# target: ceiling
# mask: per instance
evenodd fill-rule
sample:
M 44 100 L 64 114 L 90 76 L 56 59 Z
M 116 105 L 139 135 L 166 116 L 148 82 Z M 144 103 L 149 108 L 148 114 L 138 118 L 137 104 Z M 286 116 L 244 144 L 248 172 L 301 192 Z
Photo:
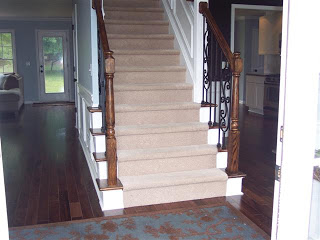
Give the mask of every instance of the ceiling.
M 20 18 L 31 17 L 42 17 L 49 18 L 58 17 L 62 18 L 67 17 L 72 17 L 72 0 L 1 0 L 0 17 L 16 17 Z

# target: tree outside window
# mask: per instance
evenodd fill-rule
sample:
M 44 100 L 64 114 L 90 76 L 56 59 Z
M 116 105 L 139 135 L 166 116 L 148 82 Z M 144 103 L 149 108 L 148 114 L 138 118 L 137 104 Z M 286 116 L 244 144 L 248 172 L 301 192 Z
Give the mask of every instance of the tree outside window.
M 0 73 L 7 73 L 14 72 L 14 65 L 13 50 L 12 37 L 12 33 L 10 32 L 0 32 Z

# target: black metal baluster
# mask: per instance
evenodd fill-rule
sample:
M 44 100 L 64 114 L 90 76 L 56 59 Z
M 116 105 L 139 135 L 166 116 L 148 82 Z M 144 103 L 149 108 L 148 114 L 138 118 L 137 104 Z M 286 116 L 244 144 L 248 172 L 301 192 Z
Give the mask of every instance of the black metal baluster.
M 219 121 L 218 138 L 218 142 L 217 146 L 220 150 L 221 146 L 221 137 L 222 129 L 221 114 L 223 113 L 222 104 L 222 79 L 220 73 L 221 66 L 221 62 L 219 61 L 218 60 L 218 56 L 221 55 L 221 50 L 219 47 L 219 51 L 217 48 L 217 52 L 216 57 L 217 55 L 216 61 L 217 69 L 216 67 L 217 73 L 216 71 L 217 81 L 219 81 Z
M 205 18 L 203 18 L 203 27 L 204 31 L 203 40 L 203 83 L 202 96 L 202 100 L 201 104 L 204 105 L 206 103 L 205 98 L 205 90 L 206 92 L 206 97 L 207 95 L 206 83 L 207 81 L 207 73 L 206 69 L 207 65 L 206 52 L 206 38 L 207 30 L 205 28 Z
M 217 86 L 217 80 L 216 76 L 217 70 L 217 55 L 216 55 L 218 51 L 218 45 L 217 41 L 211 41 L 215 43 L 215 48 L 214 55 L 212 52 L 212 56 L 214 56 L 214 67 L 214 72 L 212 72 L 212 78 L 214 82 L 214 119 L 213 126 L 216 127 L 218 126 L 217 119 Z M 212 34 L 212 39 L 214 39 L 213 36 Z M 211 44 L 213 50 L 213 43 L 212 45 Z
M 224 109 L 221 112 L 221 121 L 222 141 L 222 145 L 221 149 L 226 151 L 227 147 L 226 140 L 226 135 L 230 128 L 230 110 L 231 96 L 230 98 L 231 82 L 232 74 L 229 68 L 229 66 L 226 60 L 224 59 L 225 60 L 220 63 L 224 62 L 226 64 L 225 65 L 222 69 L 222 65 L 221 68 L 222 90 L 222 95 L 223 93 L 221 100 L 223 104 Z

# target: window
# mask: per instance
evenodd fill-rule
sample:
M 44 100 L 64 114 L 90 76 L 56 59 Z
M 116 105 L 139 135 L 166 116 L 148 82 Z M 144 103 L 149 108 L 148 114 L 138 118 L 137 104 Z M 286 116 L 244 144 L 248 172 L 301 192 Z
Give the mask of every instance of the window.
M 0 73 L 6 73 L 15 72 L 16 68 L 15 67 L 15 61 L 14 36 L 14 32 L 11 30 L 0 30 Z

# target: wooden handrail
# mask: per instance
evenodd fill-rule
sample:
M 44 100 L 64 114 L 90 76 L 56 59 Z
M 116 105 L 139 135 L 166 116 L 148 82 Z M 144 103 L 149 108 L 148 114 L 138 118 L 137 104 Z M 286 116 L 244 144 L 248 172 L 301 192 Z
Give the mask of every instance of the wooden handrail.
M 93 7 L 96 11 L 101 43 L 102 43 L 104 59 L 105 59 L 105 82 L 106 80 L 105 89 L 106 93 L 105 106 L 105 113 L 106 130 L 105 134 L 106 140 L 106 158 L 108 162 L 108 177 L 107 184 L 108 182 L 108 187 L 113 188 L 119 184 L 117 177 L 117 144 L 115 136 L 115 118 L 114 95 L 113 82 L 115 70 L 115 60 L 113 56 L 113 52 L 110 50 L 104 21 L 103 17 L 102 10 L 101 0 L 93 0 Z
M 208 7 L 208 3 L 206 2 L 200 2 L 199 5 L 199 11 L 207 20 L 207 22 L 210 27 L 210 28 L 215 36 L 216 39 L 223 52 L 229 63 L 232 71 L 234 67 L 233 55 L 228 44 L 223 35 L 217 24 L 212 15 Z
M 238 170 L 239 160 L 240 132 L 239 129 L 239 83 L 240 75 L 243 69 L 243 65 L 242 60 L 240 57 L 240 53 L 232 53 L 230 48 L 222 33 L 212 15 L 208 7 L 208 2 L 199 2 L 199 12 L 206 18 L 208 25 L 213 33 L 222 51 L 230 65 L 232 73 L 233 79 L 232 85 L 231 118 L 231 124 L 230 131 L 228 139 L 228 147 L 227 145 L 228 153 L 228 161 L 226 171 L 228 175 L 235 175 L 239 174 L 239 168 Z

